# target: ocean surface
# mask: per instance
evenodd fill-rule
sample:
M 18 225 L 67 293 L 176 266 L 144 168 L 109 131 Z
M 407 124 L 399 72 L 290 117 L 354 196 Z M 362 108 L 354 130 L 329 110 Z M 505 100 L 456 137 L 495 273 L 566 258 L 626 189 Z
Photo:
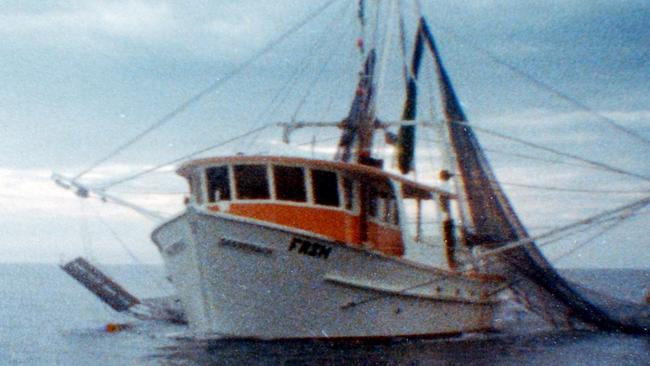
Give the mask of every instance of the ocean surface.
M 135 320 L 114 312 L 96 299 L 55 265 L 33 264 L 0 264 L 0 365 L 344 365 L 613 365 L 650 365 L 650 337 L 582 331 L 563 332 L 540 328 L 528 319 L 505 320 L 503 331 L 495 334 L 470 335 L 451 339 L 423 340 L 397 340 L 371 343 L 314 341 L 275 342 L 227 341 L 204 343 L 188 340 L 185 326 L 159 322 Z M 650 285 L 650 271 L 622 270 L 572 270 L 564 272 L 567 276 L 601 291 L 640 302 Z M 171 290 L 165 280 L 161 266 L 106 266 L 101 268 L 138 297 L 152 297 L 166 294 Z M 108 333 L 105 326 L 110 323 L 127 323 L 129 328 L 120 332 Z

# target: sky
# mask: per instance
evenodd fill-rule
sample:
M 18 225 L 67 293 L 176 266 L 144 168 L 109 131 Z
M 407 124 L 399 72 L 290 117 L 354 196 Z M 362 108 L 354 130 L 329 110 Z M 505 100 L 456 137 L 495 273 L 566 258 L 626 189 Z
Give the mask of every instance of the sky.
M 334 1 L 303 27 L 296 26 L 329 1 L 5 1 L 0 4 L 0 184 L 0 262 L 56 262 L 82 255 L 107 263 L 157 263 L 161 261 L 148 235 L 156 223 L 128 209 L 92 199 L 83 200 L 49 180 L 53 172 L 74 176 L 215 82 L 220 86 L 166 124 L 84 176 L 84 184 L 99 185 L 223 141 L 267 123 L 292 120 L 326 121 L 341 120 L 347 111 L 360 61 L 355 44 L 360 35 L 355 15 L 357 1 Z M 650 4 L 646 0 L 614 1 L 577 0 L 540 2 L 519 0 L 450 2 L 422 0 L 422 12 L 427 16 L 468 117 L 473 125 L 649 176 L 648 144 L 625 134 L 602 120 L 602 116 L 650 140 Z M 535 234 L 644 197 L 650 189 L 649 181 L 594 170 L 551 154 L 477 131 L 497 174 L 523 221 Z M 548 257 L 560 267 L 650 268 L 650 242 L 647 238 L 648 210 L 565 257 L 561 256 L 594 232 L 543 248 Z M 337 131 L 299 131 L 288 146 L 281 142 L 282 130 L 270 129 L 214 150 L 210 154 L 257 153 L 298 154 L 330 158 Z M 112 188 L 110 193 L 170 216 L 180 211 L 185 184 L 169 168 Z M 386 61 L 380 97 L 380 118 L 397 120 L 402 100 L 400 62 Z M 591 113 L 529 80 L 536 80 L 589 107 Z M 424 161 L 441 158 L 424 144 L 417 151 Z M 390 1 L 384 0 L 379 18 L 393 20 Z M 384 50 L 400 51 L 396 44 L 376 42 Z M 306 145 L 314 136 L 325 141 L 313 147 Z M 575 192 L 581 190 L 619 191 L 623 193 Z M 523 77 L 502 64 L 506 63 L 528 76 Z M 554 190 L 535 189 L 529 186 L 562 188 Z M 396 34 L 396 26 L 380 29 Z M 261 54 L 271 42 L 278 45 Z M 428 131 L 431 140 L 437 140 L 435 132 Z M 283 36 L 291 27 L 299 29 Z

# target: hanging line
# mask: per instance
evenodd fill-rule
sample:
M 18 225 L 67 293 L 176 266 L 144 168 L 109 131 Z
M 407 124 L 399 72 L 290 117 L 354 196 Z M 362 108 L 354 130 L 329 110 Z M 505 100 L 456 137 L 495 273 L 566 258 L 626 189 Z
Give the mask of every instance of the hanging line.
M 276 124 L 266 124 L 248 131 L 244 133 L 213 145 L 204 148 L 183 156 L 160 164 L 131 175 L 127 176 L 98 187 L 95 189 L 102 190 L 106 190 L 116 185 L 124 183 L 135 179 L 158 170 L 167 166 L 175 164 L 189 159 L 203 153 L 223 146 L 227 144 L 264 130 L 275 125 Z
M 641 179 L 646 181 L 650 181 L 650 176 L 634 173 L 599 162 L 580 157 L 580 156 L 564 152 L 558 150 L 510 136 L 497 132 L 483 128 L 478 127 L 462 121 L 451 121 L 452 123 L 461 125 L 470 126 L 475 130 L 489 134 L 504 139 L 516 142 L 528 146 L 580 161 L 587 164 L 607 170 L 611 172 Z
M 534 243 L 536 241 L 556 235 L 560 233 L 568 231 L 581 226 L 595 224 L 611 220 L 612 216 L 618 214 L 622 217 L 626 218 L 630 217 L 636 212 L 649 205 L 650 205 L 650 197 L 645 198 L 617 208 L 603 212 L 598 214 L 549 231 L 543 234 L 533 237 L 527 237 L 513 242 L 500 244 L 494 249 L 486 250 L 476 255 L 476 259 L 480 259 L 498 254 L 518 247 Z
M 337 53 L 329 51 L 328 55 L 314 74 L 312 79 L 309 83 L 307 90 L 299 101 L 291 117 L 291 121 L 295 121 L 305 104 L 307 100 L 311 97 L 312 93 L 316 90 L 315 86 L 321 81 L 325 71 L 331 61 L 339 56 L 341 52 Z M 349 8 L 347 6 L 342 8 L 341 15 L 338 17 L 334 17 L 328 25 L 323 33 L 323 36 L 318 44 L 323 44 L 328 36 L 333 36 L 334 42 L 340 42 L 341 39 L 345 39 L 346 33 L 350 28 L 342 26 L 336 34 L 330 30 L 337 28 L 333 24 L 345 15 Z M 309 65 L 305 65 L 305 69 Z
M 553 262 L 557 262 L 562 260 L 568 257 L 584 247 L 592 243 L 596 239 L 600 237 L 623 223 L 625 220 L 625 218 L 621 218 L 619 217 L 617 221 L 613 221 L 594 234 L 568 250 L 554 258 Z
M 569 188 L 565 187 L 549 186 L 529 184 L 498 181 L 498 183 L 505 185 L 524 188 L 547 191 L 562 192 L 582 193 L 605 194 L 650 194 L 650 190 L 618 190 L 596 189 L 589 189 Z
M 330 0 L 320 7 L 315 11 L 283 33 L 258 52 L 249 58 L 225 76 L 218 79 L 201 91 L 181 104 L 176 108 L 159 119 L 147 128 L 122 144 L 106 155 L 95 162 L 75 176 L 72 180 L 75 181 L 105 162 L 117 155 L 153 131 L 164 125 L 211 93 L 236 76 L 256 61 L 262 56 L 266 54 L 294 33 L 303 27 L 317 17 L 334 3 L 339 0 Z
M 122 248 L 141 271 L 149 277 L 154 283 L 158 290 L 163 291 L 169 286 L 164 286 L 163 282 L 159 280 L 158 276 L 154 275 L 151 271 L 147 269 L 146 264 L 141 261 L 128 247 L 126 243 L 101 215 L 97 210 L 93 210 L 94 215 L 106 228 L 114 239 L 114 240 L 118 242 Z
M 553 94 L 559 98 L 592 115 L 616 129 L 645 144 L 650 146 L 650 139 L 640 134 L 636 131 L 624 126 L 612 119 L 594 110 L 585 104 L 573 97 L 561 91 L 555 87 L 534 77 L 530 74 L 498 57 L 486 49 L 476 45 L 473 42 L 467 41 L 457 33 L 448 28 L 438 24 L 437 26 L 441 28 L 464 44 L 474 48 L 480 53 L 482 53 L 495 63 L 504 67 L 540 88 Z

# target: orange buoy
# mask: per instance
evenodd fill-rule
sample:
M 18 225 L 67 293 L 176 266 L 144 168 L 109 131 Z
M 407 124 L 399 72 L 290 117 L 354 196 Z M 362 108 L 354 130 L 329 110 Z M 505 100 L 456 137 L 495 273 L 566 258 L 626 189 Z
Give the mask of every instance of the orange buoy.
M 452 174 L 447 170 L 441 170 L 439 173 L 439 179 L 443 181 L 448 181 L 452 176 Z
M 105 328 L 106 332 L 110 333 L 114 333 L 131 328 L 132 327 L 128 324 L 112 323 L 108 323 Z

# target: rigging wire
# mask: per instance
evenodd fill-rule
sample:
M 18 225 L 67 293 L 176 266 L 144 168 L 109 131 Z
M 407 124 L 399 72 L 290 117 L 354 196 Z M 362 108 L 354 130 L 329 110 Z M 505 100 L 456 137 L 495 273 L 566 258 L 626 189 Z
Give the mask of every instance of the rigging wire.
M 460 121 L 451 121 L 453 123 L 472 128 L 477 131 L 481 132 L 510 141 L 516 142 L 520 144 L 559 155 L 597 167 L 598 167 L 611 172 L 632 177 L 646 181 L 650 181 L 650 177 L 645 175 L 627 171 L 607 164 L 584 158 L 577 155 L 568 153 L 555 149 L 531 142 L 522 139 L 484 128 L 478 127 L 469 123 Z
M 92 260 L 96 260 L 94 254 L 92 251 L 92 240 L 89 227 L 87 218 L 85 202 L 81 200 L 79 200 L 81 215 L 82 220 L 79 220 L 80 236 L 82 243 L 83 252 L 85 256 Z
M 113 191 L 114 194 L 127 195 L 150 196 L 156 196 L 160 195 L 169 196 L 177 196 L 186 194 L 187 192 L 176 191 L 162 192 L 154 192 L 155 188 L 146 188 L 148 192 L 128 191 L 123 191 L 117 192 Z
M 618 190 L 596 189 L 584 189 L 563 187 L 539 185 L 520 183 L 501 181 L 496 182 L 503 185 L 540 190 L 566 192 L 599 194 L 645 194 L 650 193 L 650 190 Z M 601 171 L 612 171 L 604 167 L 584 164 L 573 164 L 569 162 L 549 160 L 522 154 L 512 153 L 494 149 L 484 149 L 485 151 L 494 152 L 507 155 L 514 156 L 526 159 L 536 160 L 546 162 L 553 164 L 559 164 L 582 167 L 586 167 Z M 432 143 L 439 142 L 436 140 L 428 139 L 424 139 L 424 141 Z M 434 165 L 433 160 L 430 164 L 433 168 Z
M 619 215 L 594 222 L 584 224 L 583 226 L 578 226 L 568 229 L 564 232 L 560 233 L 556 236 L 551 237 L 547 238 L 543 238 L 534 242 L 539 247 L 545 247 L 559 242 L 570 237 L 578 235 L 589 231 L 597 227 L 614 222 L 618 222 L 623 217 Z M 555 229 L 557 227 L 553 227 L 551 230 Z
M 515 157 L 523 159 L 544 162 L 552 164 L 563 165 L 577 167 L 586 168 L 599 171 L 609 171 L 601 167 L 597 167 L 589 164 L 583 163 L 572 163 L 567 161 L 561 160 L 557 160 L 547 159 L 540 157 L 524 154 L 506 151 L 497 149 L 489 148 L 483 148 L 483 151 Z
M 310 66 L 309 60 L 313 59 L 313 55 L 314 55 L 328 35 L 331 35 L 331 30 L 338 19 L 337 17 L 332 17 L 331 21 L 327 25 L 321 34 L 319 39 L 313 43 L 309 50 L 305 54 L 300 63 L 301 67 L 297 70 L 293 71 L 291 75 L 279 89 L 275 96 L 271 100 L 267 109 L 259 115 L 259 119 L 261 119 L 266 115 L 271 115 L 275 113 L 280 106 L 284 104 L 290 95 L 293 89 L 296 85 L 296 81 L 300 79 Z M 340 17 L 342 17 L 348 9 L 350 4 L 346 3 L 344 7 L 342 7 Z
M 297 81 L 300 80 L 312 64 L 315 55 L 327 38 L 332 35 L 331 29 L 338 28 L 333 26 L 339 19 L 344 18 L 345 13 L 349 10 L 351 3 L 345 1 L 340 10 L 339 16 L 333 16 L 320 34 L 318 40 L 314 42 L 301 60 L 299 69 L 291 73 L 291 77 L 287 78 L 281 87 L 280 87 L 266 107 L 257 117 L 255 121 L 269 119 L 265 117 L 273 115 L 287 101 L 298 85 Z M 250 136 L 247 142 L 242 145 L 246 146 L 258 146 L 257 141 L 261 133 L 261 131 Z M 329 53 L 328 62 L 335 54 Z M 345 27 L 338 27 L 343 31 L 347 28 Z M 261 152 L 257 152 L 259 155 L 264 154 Z M 337 39 L 342 39 L 339 36 Z
M 100 223 L 102 223 L 110 233 L 114 240 L 118 242 L 122 248 L 127 254 L 135 264 L 137 264 L 139 269 L 149 277 L 154 283 L 159 290 L 164 290 L 166 286 L 150 271 L 146 269 L 145 265 L 128 247 L 126 243 L 99 213 L 97 210 L 93 209 L 93 213 Z
M 310 145 L 314 143 L 320 143 L 332 141 L 336 140 L 340 137 L 336 136 L 331 136 L 333 137 L 330 137 L 319 139 L 314 140 L 310 139 L 309 141 L 293 144 L 293 146 L 303 146 Z M 334 145 L 331 146 L 335 147 Z
M 605 226 L 600 230 L 594 234 L 584 240 L 580 243 L 571 248 L 567 251 L 557 256 L 553 260 L 553 262 L 556 263 L 572 255 L 579 250 L 588 245 L 593 243 L 594 240 L 600 237 L 611 230 L 620 225 L 624 222 L 624 219 L 620 219 L 611 223 Z
M 310 82 L 306 92 L 299 101 L 295 110 L 292 116 L 292 120 L 295 120 L 302 109 L 306 101 L 312 94 L 315 89 L 315 85 L 320 81 L 326 68 L 334 58 L 344 52 L 340 46 L 338 53 L 328 52 L 328 55 L 324 62 L 321 63 L 321 67 L 314 75 L 314 79 Z M 351 27 L 340 27 L 339 32 L 335 33 L 331 32 L 333 21 L 339 19 L 339 18 L 333 16 L 333 20 L 325 29 L 322 35 L 326 36 L 329 35 L 333 36 L 334 41 L 338 42 L 342 39 L 347 39 L 344 36 Z M 343 18 L 345 13 L 349 10 L 349 6 L 345 6 L 342 10 L 340 17 Z M 355 20 L 350 17 L 351 23 Z M 352 3 L 348 3 L 350 6 Z
M 534 237 L 526 237 L 512 242 L 500 243 L 493 249 L 487 250 L 477 256 L 478 259 L 499 254 L 508 250 L 532 243 L 546 238 L 550 238 L 556 235 L 567 232 L 576 228 L 597 223 L 602 223 L 610 220 L 614 217 L 622 217 L 627 218 L 639 211 L 650 205 L 650 196 L 644 198 L 625 205 L 598 214 L 554 229 Z
M 510 152 L 502 150 L 490 148 L 483 148 L 483 151 L 530 160 L 545 162 L 550 164 L 563 165 L 577 167 L 586 168 L 598 171 L 605 171 L 610 172 L 611 170 L 601 166 L 596 166 L 582 162 L 579 164 L 561 160 L 552 160 L 525 154 Z M 644 190 L 599 190 L 577 189 L 533 185 L 529 185 L 517 183 L 510 183 L 499 181 L 499 184 L 523 187 L 526 188 L 539 189 L 553 191 L 560 191 L 584 193 L 603 193 L 622 194 L 649 193 L 650 191 Z M 436 139 L 424 139 L 422 140 L 436 144 L 442 142 Z M 478 131 L 483 129 L 477 128 Z
M 119 146 L 98 160 L 76 175 L 72 180 L 78 180 L 93 169 L 117 155 L 150 133 L 166 124 L 177 116 L 239 74 L 245 69 L 286 39 L 317 17 L 334 3 L 339 0 L 329 0 L 306 17 L 273 40 L 263 48 L 227 74 L 223 77 L 218 79 L 202 90 L 156 121 L 148 127 Z
M 499 181 L 498 182 L 494 181 L 494 183 L 498 183 L 504 185 L 526 188 L 537 190 L 550 191 L 569 192 L 580 193 L 603 194 L 650 194 L 650 190 L 610 190 L 569 188 L 563 187 L 550 186 L 527 184 L 509 182 Z
M 139 172 L 119 179 L 99 187 L 96 189 L 106 190 L 112 187 L 135 179 L 158 170 L 164 167 L 172 165 L 191 158 L 195 156 L 220 147 L 248 136 L 261 131 L 275 125 L 276 124 L 266 124 L 254 129 L 253 129 L 224 141 L 218 143 L 201 149 L 194 152 L 157 165 Z
M 392 40 L 395 35 L 393 28 L 393 21 L 388 21 L 382 33 L 383 46 L 379 55 L 379 69 L 377 74 L 374 100 L 378 101 L 381 100 L 381 93 L 383 93 L 386 74 L 386 70 L 388 62 L 387 54 L 389 54 L 392 46 Z M 395 13 L 398 0 L 388 0 L 387 9 L 388 14 Z M 376 109 L 377 102 L 373 103 L 373 110 Z M 376 110 L 372 111 L 376 116 Z M 387 19 L 390 15 L 386 15 Z
M 580 163 L 574 163 L 562 160 L 548 159 L 536 156 L 497 149 L 484 147 L 482 150 L 487 152 L 530 160 L 544 162 L 551 164 L 562 165 L 584 168 L 591 169 L 597 171 L 608 171 L 610 170 L 599 166 L 596 166 L 582 162 Z M 441 140 L 430 138 L 432 139 L 420 139 L 434 144 L 438 144 L 442 142 Z
M 460 42 L 473 48 L 484 55 L 497 64 L 502 66 L 519 76 L 527 80 L 541 89 L 551 93 L 557 97 L 594 116 L 606 123 L 615 129 L 649 146 L 650 146 L 650 139 L 640 134 L 636 131 L 624 126 L 612 119 L 594 110 L 585 104 L 573 97 L 563 92 L 549 84 L 538 79 L 512 64 L 507 62 L 488 50 L 471 42 L 466 40 L 456 32 L 439 24 L 437 26 L 450 34 Z

